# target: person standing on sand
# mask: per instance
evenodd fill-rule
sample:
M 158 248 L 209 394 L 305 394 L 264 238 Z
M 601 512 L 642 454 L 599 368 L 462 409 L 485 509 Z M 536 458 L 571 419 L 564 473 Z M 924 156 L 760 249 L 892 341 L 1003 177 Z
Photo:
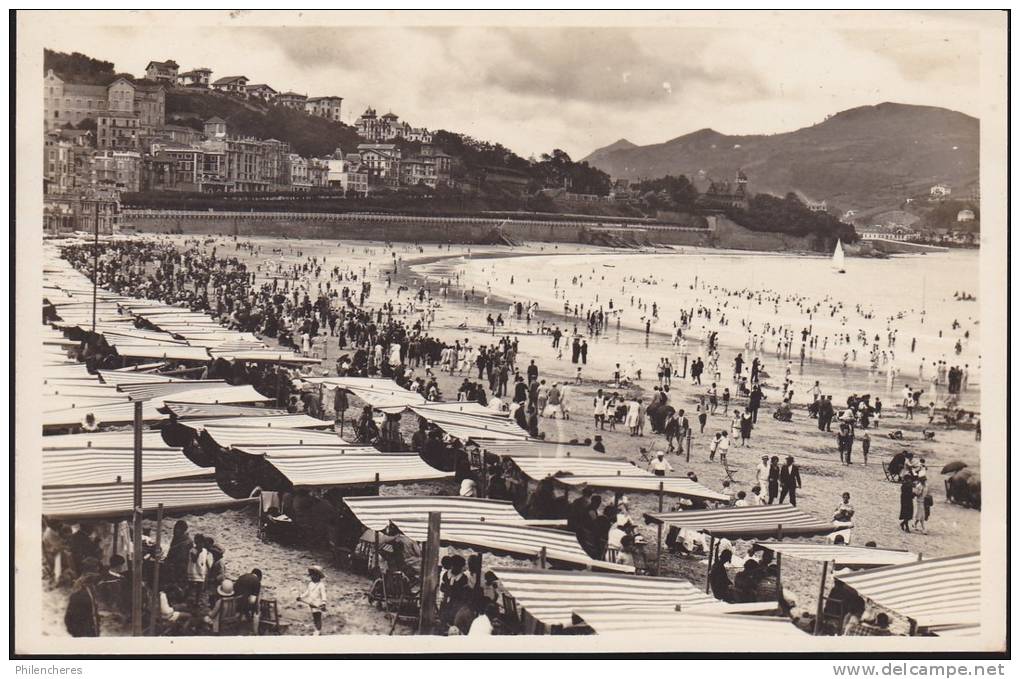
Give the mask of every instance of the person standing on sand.
M 781 505 L 789 494 L 791 506 L 796 506 L 796 490 L 801 488 L 801 479 L 798 466 L 794 462 L 793 456 L 786 456 L 786 462 L 780 470 L 779 478 L 781 489 L 779 502 Z
M 901 530 L 908 533 L 911 533 L 909 523 L 913 517 L 914 499 L 914 484 L 912 478 L 909 474 L 905 474 L 900 485 L 900 502 L 899 525 Z
M 770 505 L 777 499 L 779 492 L 780 475 L 781 473 L 778 456 L 772 456 L 769 462 L 767 481 L 768 493 L 768 499 L 767 503 Z
M 324 572 L 317 566 L 309 566 L 308 571 L 309 581 L 301 595 L 297 596 L 297 601 L 308 605 L 311 612 L 314 626 L 313 636 L 320 636 L 322 629 L 322 619 L 326 606 L 326 592 L 324 584 Z

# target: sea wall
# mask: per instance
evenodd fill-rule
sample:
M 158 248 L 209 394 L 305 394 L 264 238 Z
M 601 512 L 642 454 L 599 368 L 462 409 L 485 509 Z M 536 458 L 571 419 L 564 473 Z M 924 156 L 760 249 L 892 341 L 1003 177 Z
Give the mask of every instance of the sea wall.
M 125 210 L 120 217 L 121 228 L 151 233 L 174 233 L 349 240 L 385 240 L 403 242 L 492 243 L 504 240 L 513 241 L 588 243 L 619 246 L 659 245 L 715 247 L 746 250 L 802 251 L 815 249 L 812 240 L 782 234 L 753 232 L 720 215 L 693 217 L 685 225 L 665 225 L 655 224 L 619 225 L 607 218 L 606 222 L 529 220 L 523 219 L 506 220 L 482 216 L 442 217 L 347 213 L 339 214 L 314 213 L 162 211 L 154 210 Z

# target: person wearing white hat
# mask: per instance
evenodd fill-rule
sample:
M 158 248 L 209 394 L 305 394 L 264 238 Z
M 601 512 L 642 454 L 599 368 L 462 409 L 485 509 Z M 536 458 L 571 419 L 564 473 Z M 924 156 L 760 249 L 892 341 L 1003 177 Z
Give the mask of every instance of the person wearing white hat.
M 669 472 L 675 471 L 670 464 L 665 458 L 665 451 L 657 451 L 655 460 L 654 458 L 650 465 L 654 475 L 659 476 L 665 476 Z
M 234 585 L 232 580 L 228 579 L 224 579 L 216 589 L 218 597 L 209 613 L 203 620 L 210 625 L 213 633 L 218 634 L 220 630 L 219 627 L 221 619 L 226 616 L 228 607 L 232 605 L 236 606 L 237 601 L 231 601 L 234 596 Z
M 301 595 L 297 597 L 297 601 L 308 605 L 312 613 L 314 628 L 313 636 L 320 636 L 322 628 L 322 616 L 326 606 L 326 593 L 324 583 L 324 572 L 320 567 L 311 565 L 308 569 L 309 581 Z

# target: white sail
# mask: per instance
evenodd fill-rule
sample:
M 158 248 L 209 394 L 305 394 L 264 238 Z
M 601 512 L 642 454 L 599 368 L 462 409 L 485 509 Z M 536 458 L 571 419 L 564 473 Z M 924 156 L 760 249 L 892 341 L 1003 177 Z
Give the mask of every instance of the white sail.
M 834 252 L 832 260 L 833 269 L 840 273 L 845 272 L 845 256 L 842 244 L 840 239 L 838 239 Z

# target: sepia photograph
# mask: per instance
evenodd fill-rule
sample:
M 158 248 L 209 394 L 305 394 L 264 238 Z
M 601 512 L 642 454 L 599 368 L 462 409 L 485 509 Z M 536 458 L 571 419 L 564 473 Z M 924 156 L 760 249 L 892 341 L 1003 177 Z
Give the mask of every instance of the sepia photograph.
M 12 284 L 16 348 L 12 395 L 12 656 L 588 653 L 753 654 L 1008 654 L 1008 29 L 1009 11 L 27 11 L 12 12 Z

